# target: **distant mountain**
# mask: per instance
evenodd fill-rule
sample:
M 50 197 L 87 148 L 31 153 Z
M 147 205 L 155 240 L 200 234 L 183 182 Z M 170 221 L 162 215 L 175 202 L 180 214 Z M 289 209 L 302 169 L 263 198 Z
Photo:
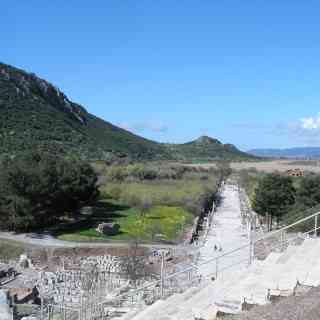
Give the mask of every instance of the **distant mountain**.
M 298 148 L 278 149 L 255 149 L 248 151 L 248 153 L 257 156 L 262 157 L 283 158 L 287 158 L 308 159 L 319 159 L 320 157 L 320 147 L 296 147 Z
M 203 136 L 195 140 L 187 143 L 181 144 L 168 144 L 167 147 L 170 151 L 177 159 L 182 160 L 199 160 L 203 161 L 208 160 L 218 160 L 222 159 L 229 160 L 242 160 L 251 159 L 255 157 L 243 152 L 238 149 L 233 145 L 229 144 L 224 144 L 218 140 L 211 138 L 207 136 Z
M 190 143 L 179 145 L 168 145 L 149 140 L 122 129 L 87 112 L 85 108 L 80 105 L 69 100 L 66 95 L 53 85 L 35 75 L 5 64 L 0 63 L 0 155 L 14 155 L 18 152 L 33 149 L 60 154 L 73 155 L 88 159 L 100 159 L 104 160 L 116 157 L 128 157 L 135 160 L 185 160 L 203 157 L 213 159 L 229 158 L 234 159 L 241 157 L 246 158 L 251 156 L 237 150 L 234 146 L 221 144 L 218 140 L 204 137 Z

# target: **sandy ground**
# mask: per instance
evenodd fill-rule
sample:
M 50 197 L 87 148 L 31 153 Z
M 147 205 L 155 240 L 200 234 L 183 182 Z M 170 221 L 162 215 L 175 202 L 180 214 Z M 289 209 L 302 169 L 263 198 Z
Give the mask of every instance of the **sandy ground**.
M 282 172 L 286 172 L 287 170 L 294 169 L 298 168 L 304 171 L 314 172 L 319 173 L 320 171 L 320 165 L 318 165 L 318 162 L 312 161 L 307 161 L 285 160 L 273 160 L 275 161 L 253 162 L 237 162 L 231 163 L 232 169 L 236 170 L 249 169 L 254 168 L 259 171 L 270 172 L 268 173 L 277 171 Z
M 308 160 L 272 160 L 268 161 L 258 161 L 254 162 L 250 161 L 246 162 L 231 162 L 231 168 L 236 171 L 243 170 L 254 169 L 258 171 L 268 172 L 269 173 L 278 171 L 281 172 L 286 172 L 287 170 L 300 168 L 299 169 L 307 172 L 311 172 L 320 173 L 320 161 Z M 215 163 L 210 163 L 206 164 L 195 164 L 189 165 L 195 167 L 201 167 L 205 168 L 216 167 Z

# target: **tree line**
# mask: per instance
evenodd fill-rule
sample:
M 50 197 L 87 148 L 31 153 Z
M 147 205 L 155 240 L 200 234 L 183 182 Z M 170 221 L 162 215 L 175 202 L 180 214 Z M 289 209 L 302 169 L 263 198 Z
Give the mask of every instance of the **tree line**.
M 308 214 L 312 214 L 307 210 L 320 205 L 320 175 L 311 174 L 300 178 L 294 178 L 275 173 L 266 175 L 260 179 L 255 190 L 253 200 L 253 209 L 260 215 L 266 218 L 269 230 L 271 229 L 275 221 L 278 224 L 282 222 L 289 223 L 303 217 Z
M 213 175 L 219 177 L 219 180 L 223 180 L 232 173 L 228 162 L 221 161 L 216 163 L 216 167 L 211 167 L 207 168 L 199 166 L 189 166 L 181 164 L 168 164 L 158 163 L 150 164 L 140 163 L 124 165 L 109 165 L 101 172 L 107 181 L 118 182 L 146 181 L 165 180 L 180 180 L 186 177 L 187 178 L 194 174 L 198 177 L 202 175 L 203 179 L 207 179 L 208 175 Z

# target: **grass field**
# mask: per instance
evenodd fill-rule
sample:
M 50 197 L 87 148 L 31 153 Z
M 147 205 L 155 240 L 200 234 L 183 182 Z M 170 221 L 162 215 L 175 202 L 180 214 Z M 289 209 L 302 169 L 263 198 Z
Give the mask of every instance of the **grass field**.
M 0 242 L 0 260 L 6 260 L 15 259 L 19 257 L 20 255 L 24 253 L 26 249 L 24 245 L 18 242 L 13 241 L 9 240 L 5 240 L 1 239 Z
M 213 194 L 216 190 L 217 181 L 213 179 L 208 181 L 194 180 L 181 180 L 175 181 L 153 182 L 137 182 L 120 184 L 118 183 L 109 183 L 102 191 L 105 197 L 109 197 L 120 200 L 124 203 L 128 203 L 129 205 L 134 206 L 146 200 L 154 205 L 160 205 L 179 206 L 189 202 L 196 202 L 201 196 L 206 188 L 211 189 Z
M 212 204 L 213 198 L 218 189 L 218 177 L 212 173 L 195 172 L 191 171 L 184 174 L 180 179 L 174 178 L 169 179 L 139 180 L 135 177 L 125 181 L 113 181 L 113 179 L 105 180 L 100 186 L 100 199 L 90 214 L 82 214 L 80 220 L 65 224 L 65 226 L 58 225 L 55 234 L 60 240 L 75 241 L 131 241 L 136 240 L 146 242 L 156 242 L 160 241 L 171 242 L 177 242 L 182 239 L 186 231 L 192 226 L 194 219 L 208 203 Z M 120 225 L 120 230 L 116 235 L 106 236 L 96 231 L 97 226 L 104 222 L 110 222 Z
M 114 200 L 105 200 L 100 202 L 100 207 L 95 208 L 92 215 L 88 216 L 78 224 L 73 225 L 69 228 L 60 231 L 57 235 L 59 239 L 70 241 L 129 241 L 134 240 L 151 242 L 161 240 L 172 242 L 180 239 L 186 227 L 191 226 L 193 218 L 191 214 L 183 209 L 178 207 L 158 206 L 153 207 L 141 216 L 140 210 L 123 205 L 119 202 Z M 95 230 L 97 225 L 103 222 L 113 222 L 120 225 L 120 231 L 117 235 L 111 236 L 105 236 Z

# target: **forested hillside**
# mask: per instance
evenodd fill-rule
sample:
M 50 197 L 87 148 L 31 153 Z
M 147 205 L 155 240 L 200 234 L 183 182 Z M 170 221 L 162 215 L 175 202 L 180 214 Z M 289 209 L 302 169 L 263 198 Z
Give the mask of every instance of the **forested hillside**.
M 0 154 L 14 156 L 19 152 L 34 149 L 41 151 L 48 151 L 55 154 L 61 154 L 93 160 L 105 160 L 124 157 L 134 160 L 168 160 L 229 159 L 244 159 L 252 157 L 229 145 L 223 145 L 217 140 L 205 137 L 186 144 L 167 145 L 148 140 L 111 124 L 87 112 L 85 108 L 71 101 L 66 95 L 53 85 L 31 73 L 0 63 Z

